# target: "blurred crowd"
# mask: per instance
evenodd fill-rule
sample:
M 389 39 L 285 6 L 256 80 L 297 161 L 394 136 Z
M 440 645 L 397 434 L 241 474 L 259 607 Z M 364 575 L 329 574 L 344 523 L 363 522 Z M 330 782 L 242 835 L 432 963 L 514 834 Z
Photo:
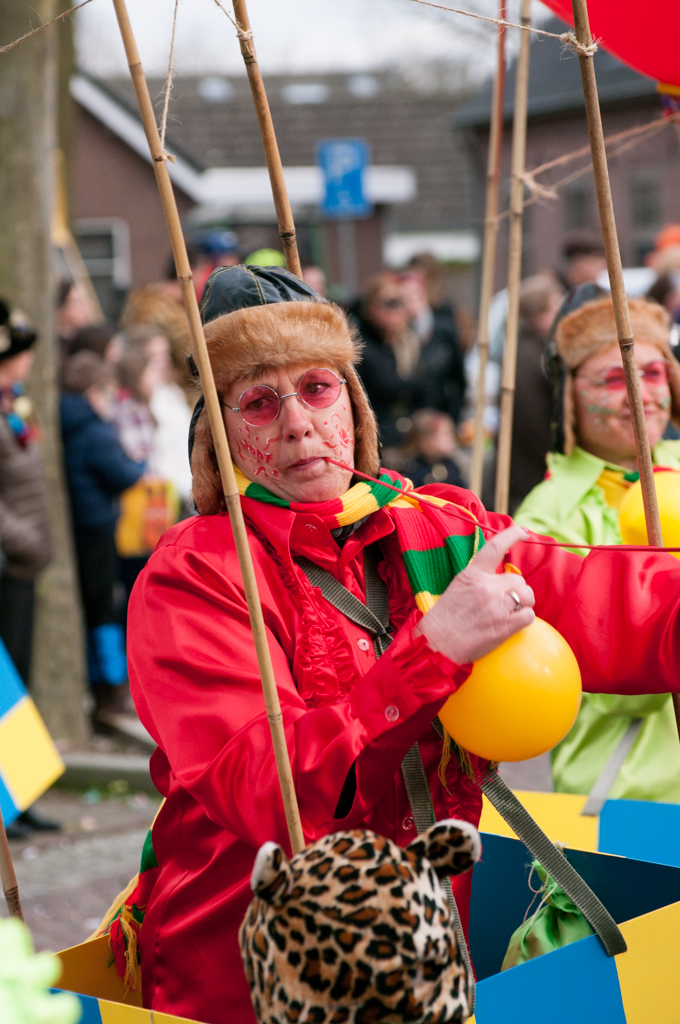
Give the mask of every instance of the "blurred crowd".
M 185 358 L 191 347 L 179 284 L 171 267 L 165 280 L 130 292 L 118 324 L 104 323 L 86 286 L 69 280 L 60 285 L 55 314 L 59 359 L 61 437 L 86 638 L 94 728 L 106 729 L 116 715 L 133 715 L 127 684 L 124 617 L 131 587 L 162 533 L 181 518 L 194 514 L 186 439 L 196 394 Z M 416 486 L 433 483 L 468 484 L 475 399 L 480 386 L 474 324 L 470 312 L 456 307 L 448 292 L 446 270 L 428 252 L 413 257 L 401 271 L 386 270 L 372 279 L 346 309 L 364 345 L 360 374 L 380 424 L 384 464 L 409 476 Z M 35 443 L 39 435 L 25 384 L 31 366 L 36 335 L 21 313 L 0 305 L 0 635 L 22 679 L 29 686 L 36 579 L 51 559 L 45 477 Z M 522 280 L 510 495 L 512 513 L 545 477 L 547 456 L 554 444 L 554 393 L 547 362 L 556 313 L 573 290 L 588 284 L 601 291 L 606 285 L 604 253 L 599 242 L 585 238 L 568 243 L 559 265 Z M 680 225 L 670 225 L 661 232 L 646 268 L 630 277 L 630 290 L 663 307 L 676 325 L 680 319 Z M 494 297 L 490 314 L 490 359 L 484 383 L 486 444 L 484 502 L 492 510 L 500 374 L 508 296 L 503 290 Z M 205 231 L 193 238 L 189 251 L 198 296 L 214 267 L 235 264 L 283 265 L 283 255 L 271 248 L 244 255 L 231 231 Z M 327 281 L 321 267 L 306 266 L 303 277 L 323 296 Z M 665 437 L 680 435 L 667 421 Z

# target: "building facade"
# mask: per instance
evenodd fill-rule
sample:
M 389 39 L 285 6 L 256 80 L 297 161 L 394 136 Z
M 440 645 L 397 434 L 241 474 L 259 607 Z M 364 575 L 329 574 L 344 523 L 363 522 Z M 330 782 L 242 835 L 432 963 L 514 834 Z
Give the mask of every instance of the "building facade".
M 653 246 L 655 235 L 664 223 L 680 221 L 680 137 L 677 128 L 669 124 L 653 136 L 629 148 L 627 140 L 609 147 L 609 168 L 614 206 L 624 266 L 639 266 Z M 530 64 L 526 168 L 530 170 L 589 144 L 578 59 L 558 39 L 532 38 Z M 549 268 L 559 271 L 563 247 L 568 241 L 584 235 L 601 236 L 592 170 L 588 172 L 557 189 L 558 198 L 538 200 L 525 207 L 523 275 Z M 664 113 L 655 82 L 628 67 L 601 48 L 594 58 L 605 137 L 657 120 Z M 482 223 L 491 98 L 490 82 L 452 117 L 454 133 L 464 133 L 475 170 L 473 177 L 479 186 L 470 213 L 470 226 Z M 500 210 L 508 207 L 510 184 L 510 163 L 515 66 L 509 68 L 506 85 L 504 142 L 502 160 Z M 586 156 L 545 173 L 536 180 L 545 187 L 590 164 Z M 496 279 L 497 287 L 503 287 L 507 277 L 507 220 L 501 223 Z M 544 26 L 551 32 L 564 32 L 568 26 L 554 18 Z

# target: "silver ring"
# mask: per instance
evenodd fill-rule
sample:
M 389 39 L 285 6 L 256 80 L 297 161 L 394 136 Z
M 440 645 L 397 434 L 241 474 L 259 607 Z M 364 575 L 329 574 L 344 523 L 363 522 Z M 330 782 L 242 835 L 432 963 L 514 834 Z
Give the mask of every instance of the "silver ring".
M 523 607 L 519 598 L 517 594 L 514 590 L 509 590 L 508 594 L 514 602 L 515 606 L 514 611 L 519 612 Z

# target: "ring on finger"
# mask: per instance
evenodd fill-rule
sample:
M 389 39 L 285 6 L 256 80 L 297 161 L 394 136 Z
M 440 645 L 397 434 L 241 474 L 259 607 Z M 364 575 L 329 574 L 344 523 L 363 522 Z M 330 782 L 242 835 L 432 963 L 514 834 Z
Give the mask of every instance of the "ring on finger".
M 507 592 L 509 596 L 513 601 L 515 605 L 514 610 L 515 612 L 519 612 L 523 607 L 518 595 L 515 590 L 511 590 Z

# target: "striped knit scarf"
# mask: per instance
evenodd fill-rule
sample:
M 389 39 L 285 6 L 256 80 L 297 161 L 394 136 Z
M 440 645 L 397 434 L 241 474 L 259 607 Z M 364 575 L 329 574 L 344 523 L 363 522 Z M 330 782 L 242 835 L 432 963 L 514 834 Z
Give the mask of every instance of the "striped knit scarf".
M 382 471 L 378 481 L 356 483 L 342 496 L 327 502 L 309 504 L 289 502 L 273 494 L 261 485 L 250 481 L 234 466 L 240 495 L 260 502 L 318 516 L 332 529 L 356 523 L 381 508 L 385 509 L 394 522 L 410 585 L 418 608 L 424 613 L 433 606 L 456 574 L 461 571 L 484 543 L 484 537 L 472 514 L 451 502 L 431 495 L 420 495 L 427 503 L 408 496 L 413 487 L 411 481 L 392 471 Z M 117 898 L 92 938 L 108 933 L 112 953 L 118 972 L 132 991 L 141 988 L 139 935 L 152 889 L 159 871 L 150 830 L 145 843 L 139 873 Z M 439 776 L 445 786 L 445 771 L 451 748 L 450 738 L 446 736 Z M 474 779 L 474 773 L 466 751 L 455 748 L 461 767 Z M 454 516 L 442 510 L 447 507 L 462 509 L 463 514 Z M 381 485 L 381 481 L 400 488 L 403 494 L 397 496 L 392 489 Z
M 466 567 L 470 560 L 484 543 L 484 537 L 472 514 L 466 509 L 460 517 L 443 511 L 445 507 L 461 509 L 456 504 L 431 495 L 421 495 L 427 502 L 407 496 L 413 488 L 412 482 L 393 471 L 382 471 L 378 481 L 356 483 L 341 497 L 320 503 L 296 503 L 277 497 L 260 484 L 251 482 L 235 467 L 240 495 L 268 504 L 276 505 L 298 513 L 315 514 L 331 529 L 355 523 L 381 508 L 385 509 L 394 522 L 410 585 L 418 608 L 424 613 L 433 606 L 456 574 Z M 401 489 L 403 497 L 381 485 L 381 481 Z

